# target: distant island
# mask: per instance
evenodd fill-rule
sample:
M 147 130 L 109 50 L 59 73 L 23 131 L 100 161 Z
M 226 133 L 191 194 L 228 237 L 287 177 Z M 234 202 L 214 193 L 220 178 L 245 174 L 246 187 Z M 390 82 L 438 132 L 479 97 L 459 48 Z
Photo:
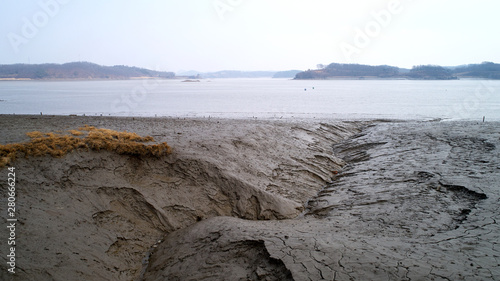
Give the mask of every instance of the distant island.
M 269 71 L 246 71 L 226 70 L 222 70 L 224 71 L 213 72 L 203 73 L 199 75 L 203 78 L 266 78 L 271 77 L 273 76 L 275 72 Z
M 453 80 L 463 78 L 490 79 L 500 79 L 500 65 L 492 62 L 484 62 L 480 64 L 474 64 L 452 67 L 445 67 L 434 65 L 423 65 L 415 66 L 411 69 L 407 69 L 385 65 L 374 66 L 358 64 L 346 64 L 332 63 L 326 66 L 319 65 L 319 69 L 313 70 L 309 70 L 302 72 L 296 74 L 294 79 L 386 79 L 404 79 L 427 80 Z
M 142 68 L 119 65 L 113 66 L 103 66 L 88 62 L 72 62 L 63 64 L 22 64 L 0 65 L 0 80 L 25 80 L 29 79 L 44 80 L 89 80 L 93 79 L 112 80 L 119 80 L 139 78 L 155 78 L 170 79 L 175 78 L 175 74 L 172 72 L 155 71 Z
M 188 71 L 182 72 L 178 74 L 180 77 L 184 77 L 192 79 L 207 78 L 294 78 L 296 74 L 302 72 L 302 70 L 275 71 L 248 71 L 226 70 L 214 72 L 199 72 L 191 70 L 192 71 Z

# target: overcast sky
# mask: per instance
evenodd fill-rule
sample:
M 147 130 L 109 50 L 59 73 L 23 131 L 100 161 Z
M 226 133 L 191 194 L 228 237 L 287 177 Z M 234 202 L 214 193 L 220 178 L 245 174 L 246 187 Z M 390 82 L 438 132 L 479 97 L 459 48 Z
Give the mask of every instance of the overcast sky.
M 125 65 L 172 71 L 187 70 L 209 71 L 226 70 L 265 70 L 314 69 L 318 63 L 327 64 L 332 62 L 369 64 L 374 65 L 385 64 L 408 68 L 418 64 L 456 65 L 486 61 L 500 62 L 500 38 L 498 30 L 500 26 L 500 0 L 342 0 L 135 0 L 0 0 L 0 64 L 25 63 L 62 63 L 76 61 L 87 61 L 105 65 Z

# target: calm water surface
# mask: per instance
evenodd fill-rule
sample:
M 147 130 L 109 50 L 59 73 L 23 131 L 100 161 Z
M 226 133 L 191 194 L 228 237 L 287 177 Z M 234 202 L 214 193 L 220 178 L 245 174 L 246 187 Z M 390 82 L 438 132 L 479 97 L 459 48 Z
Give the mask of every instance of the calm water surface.
M 137 80 L 115 81 L 0 81 L 0 114 L 49 114 L 64 115 L 73 114 L 125 116 L 228 117 L 268 117 L 377 118 L 422 119 L 437 118 L 482 120 L 483 115 L 489 120 L 500 120 L 500 81 L 480 80 L 434 81 L 386 80 L 344 80 L 312 81 L 280 79 L 220 79 L 204 80 L 197 82 L 183 82 L 179 80 Z

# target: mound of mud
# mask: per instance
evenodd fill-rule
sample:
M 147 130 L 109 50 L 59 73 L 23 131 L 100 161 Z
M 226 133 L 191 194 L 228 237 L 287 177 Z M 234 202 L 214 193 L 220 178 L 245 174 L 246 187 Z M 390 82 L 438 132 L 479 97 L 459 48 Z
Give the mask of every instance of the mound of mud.
M 79 152 L 73 153 L 62 159 L 45 158 L 16 163 L 19 190 L 19 215 L 23 225 L 20 229 L 22 237 L 36 240 L 37 247 L 24 253 L 26 257 L 19 267 L 26 271 L 36 271 L 38 275 L 62 280 L 75 277 L 74 272 L 82 272 L 77 277 L 87 279 L 97 271 L 103 273 L 102 279 L 134 279 L 142 268 L 141 262 L 152 245 L 166 234 L 204 219 L 217 216 L 235 216 L 250 220 L 291 218 L 299 214 L 302 209 L 300 204 L 269 193 L 224 173 L 210 163 L 193 160 L 183 160 L 167 157 L 160 159 L 147 159 L 120 156 L 107 152 L 96 153 Z M 88 267 L 89 273 L 79 266 L 84 264 Z

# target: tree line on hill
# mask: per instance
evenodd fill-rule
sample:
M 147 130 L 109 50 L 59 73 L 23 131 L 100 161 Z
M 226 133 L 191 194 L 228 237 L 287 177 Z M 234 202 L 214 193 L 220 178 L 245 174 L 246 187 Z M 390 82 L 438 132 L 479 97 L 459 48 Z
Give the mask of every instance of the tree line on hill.
M 119 65 L 113 66 L 103 66 L 87 62 L 73 62 L 62 64 L 22 64 L 0 65 L 0 78 L 7 79 L 93 79 L 128 79 L 136 77 L 174 78 L 175 74 L 171 72 L 155 71 L 142 68 Z
M 480 64 L 471 64 L 464 66 L 458 66 L 453 70 L 455 74 L 461 77 L 475 77 L 489 79 L 500 79 L 500 65 L 492 62 L 484 62 Z
M 385 65 L 374 66 L 358 64 L 346 64 L 332 63 L 326 66 L 320 65 L 319 69 L 313 70 L 309 70 L 296 74 L 295 79 L 407 79 L 430 80 L 450 80 L 464 78 L 500 79 L 500 64 L 496 64 L 491 62 L 484 62 L 480 64 L 471 64 L 463 66 L 451 67 L 444 67 L 436 65 L 424 65 L 414 66 L 411 70 Z

